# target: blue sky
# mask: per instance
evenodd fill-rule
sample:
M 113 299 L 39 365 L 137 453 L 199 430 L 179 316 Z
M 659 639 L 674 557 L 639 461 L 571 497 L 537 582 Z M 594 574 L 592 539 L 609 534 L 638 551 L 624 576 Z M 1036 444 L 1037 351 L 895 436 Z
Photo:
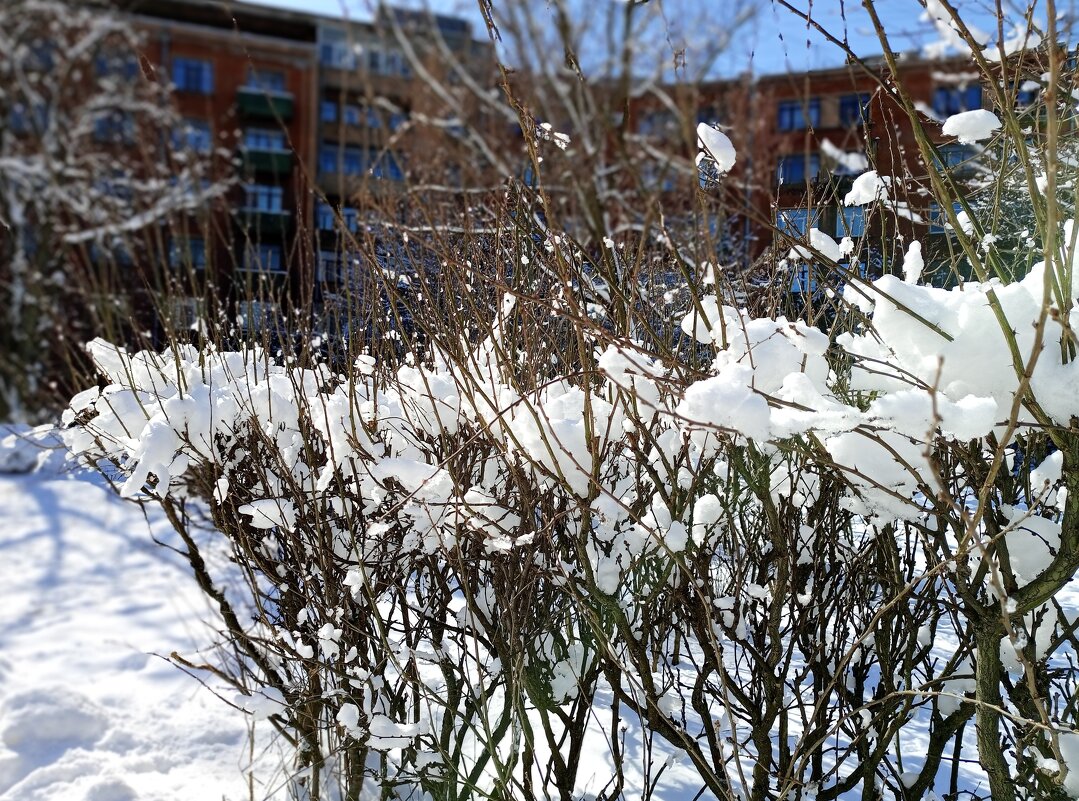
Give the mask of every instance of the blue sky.
M 758 12 L 755 19 L 735 36 L 730 47 L 716 65 L 720 74 L 731 75 L 749 70 L 761 74 L 835 66 L 844 62 L 842 53 L 791 13 L 768 0 L 757 0 Z M 688 42 L 687 57 L 691 70 L 694 52 L 692 41 L 703 43 L 719 32 L 738 0 L 652 0 L 662 13 L 673 35 L 669 39 L 677 45 L 680 36 Z M 795 0 L 792 4 L 812 9 L 813 17 L 829 30 L 845 36 L 859 56 L 880 53 L 880 46 L 859 0 Z M 877 0 L 877 11 L 893 39 L 893 50 L 915 49 L 936 38 L 931 25 L 921 18 L 922 9 L 916 0 Z M 370 19 L 376 0 L 247 0 L 264 5 L 360 19 Z M 955 0 L 966 21 L 992 34 L 997 28 L 996 16 L 987 0 Z M 434 11 L 459 15 L 473 20 L 477 36 L 484 33 L 474 0 L 430 0 L 429 7 Z M 570 6 L 585 9 L 594 14 L 596 7 L 619 0 L 569 0 Z M 501 4 L 533 2 L 543 15 L 546 5 L 540 0 L 493 0 L 496 8 Z M 1076 0 L 1058 0 L 1058 8 L 1072 9 Z M 419 0 L 393 3 L 424 7 Z

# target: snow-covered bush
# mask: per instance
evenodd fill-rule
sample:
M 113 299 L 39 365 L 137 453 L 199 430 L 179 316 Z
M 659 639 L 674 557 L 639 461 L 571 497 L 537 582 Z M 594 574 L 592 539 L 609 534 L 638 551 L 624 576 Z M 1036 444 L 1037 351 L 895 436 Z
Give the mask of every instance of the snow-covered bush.
M 1035 218 L 1041 255 L 1019 281 L 1002 282 L 978 236 L 978 219 L 955 225 L 957 245 L 980 279 L 946 290 L 921 283 L 921 248 L 908 246 L 902 274 L 849 283 L 842 333 L 737 307 L 735 286 L 713 265 L 701 265 L 674 337 L 660 328 L 632 276 L 632 251 L 611 231 L 598 258 L 554 230 L 555 205 L 546 204 L 545 229 L 511 205 L 509 233 L 486 252 L 497 264 L 445 262 L 434 289 L 445 313 L 414 318 L 426 334 L 400 357 L 327 364 L 259 350 L 184 346 L 132 353 L 98 339 L 88 346 L 104 382 L 74 397 L 65 417 L 67 444 L 85 459 L 120 469 L 122 495 L 159 502 L 184 540 L 196 579 L 218 606 L 235 657 L 214 668 L 240 691 L 238 702 L 294 743 L 293 791 L 304 798 L 872 798 L 1077 796 L 1074 574 L 1079 567 L 1079 397 L 1074 328 L 1079 322 L 1076 231 L 1047 194 Z M 225 586 L 206 565 L 189 530 L 203 510 L 227 539 L 247 586 Z M 796 256 L 831 259 L 845 248 L 819 232 L 797 245 Z M 866 174 L 855 202 L 885 203 L 877 176 Z M 711 157 L 738 164 L 727 141 L 704 135 Z M 951 210 L 953 185 L 938 174 L 932 182 L 940 207 Z M 996 137 L 1026 137 L 1008 117 Z M 1056 164 L 1052 150 L 1023 148 L 1022 153 Z M 535 148 L 565 145 L 550 132 Z

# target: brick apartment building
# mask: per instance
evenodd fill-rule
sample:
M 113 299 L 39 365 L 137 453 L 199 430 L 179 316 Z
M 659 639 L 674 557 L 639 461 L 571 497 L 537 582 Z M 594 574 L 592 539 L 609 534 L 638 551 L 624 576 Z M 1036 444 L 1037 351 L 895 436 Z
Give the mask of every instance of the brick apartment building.
M 475 110 L 464 91 L 455 117 L 433 85 L 458 85 L 464 74 L 489 86 L 493 63 L 489 43 L 474 40 L 469 22 L 453 17 L 381 7 L 373 20 L 357 21 L 222 0 L 112 0 L 144 37 L 143 68 L 153 78 L 173 85 L 175 102 L 185 121 L 172 144 L 204 159 L 219 154 L 217 179 L 233 178 L 236 184 L 219 210 L 167 235 L 171 266 L 185 265 L 241 300 L 238 313 L 253 324 L 277 314 L 285 304 L 331 296 L 344 278 L 349 235 L 358 231 L 369 218 L 395 213 L 406 168 L 411 182 L 441 187 L 452 201 L 452 189 L 468 177 L 469 162 L 456 143 L 460 117 Z M 194 317 L 199 305 L 192 297 L 185 314 Z
M 321 302 L 342 290 L 355 250 L 349 237 L 387 218 L 403 221 L 434 203 L 463 206 L 461 187 L 478 185 L 477 164 L 461 141 L 464 126 L 484 124 L 475 88 L 494 89 L 497 74 L 491 43 L 476 39 L 467 20 L 381 6 L 372 19 L 359 21 L 222 0 L 110 0 L 144 36 L 143 72 L 171 87 L 184 123 L 171 145 L 201 157 L 218 154 L 215 178 L 236 179 L 225 203 L 166 232 L 171 266 L 186 265 L 204 284 L 210 280 L 247 306 L 238 310 L 250 322 L 275 314 L 291 300 Z M 989 103 L 968 59 L 929 60 L 907 56 L 892 76 L 881 59 L 826 70 L 670 86 L 625 100 L 623 124 L 657 152 L 677 153 L 687 165 L 696 151 L 696 123 L 717 123 L 729 130 L 739 155 L 735 170 L 723 182 L 722 213 L 729 215 L 715 230 L 737 239 L 734 257 L 745 266 L 769 251 L 781 253 L 814 226 L 837 238 L 864 236 L 872 242 L 878 269 L 889 269 L 904 236 L 927 240 L 930 260 L 950 247 L 940 211 L 918 190 L 926 178 L 909 118 L 881 85 L 901 85 L 922 109 L 944 165 L 960 178 L 971 168 L 972 149 L 946 140 L 932 121 Z M 866 219 L 863 209 L 842 204 L 854 176 L 870 166 L 894 178 L 898 196 L 912 213 L 904 217 Z M 649 177 L 675 206 L 689 194 L 661 169 Z M 791 285 L 796 293 L 814 284 L 807 268 Z M 1031 102 L 1030 93 L 1018 92 L 1018 103 Z M 493 124 L 507 128 L 505 117 L 492 116 Z M 511 159 L 526 163 L 523 146 Z M 489 187 L 508 176 L 486 176 Z M 467 80 L 471 90 L 455 92 Z
M 875 265 L 870 271 L 887 270 L 902 257 L 903 243 L 916 238 L 925 243 L 928 264 L 945 262 L 949 254 L 949 238 L 942 211 L 929 197 L 926 165 L 922 162 L 911 121 L 897 100 L 880 87 L 901 86 L 914 102 L 943 167 L 959 182 L 976 175 L 979 148 L 960 144 L 942 134 L 940 122 L 958 112 L 994 106 L 969 58 L 927 59 L 909 53 L 899 59 L 894 76 L 880 57 L 836 68 L 712 82 L 693 87 L 665 87 L 663 103 L 650 95 L 630 102 L 631 125 L 640 136 L 691 156 L 696 148 L 696 123 L 717 124 L 729 133 L 738 153 L 738 164 L 725 180 L 724 206 L 736 210 L 728 221 L 730 233 L 738 239 L 739 259 L 745 266 L 772 251 L 778 259 L 810 228 L 817 228 L 839 241 L 846 236 L 867 238 Z M 866 217 L 865 207 L 843 205 L 854 178 L 869 168 L 892 179 L 892 198 L 905 205 L 903 214 Z M 1008 79 L 1010 93 L 1020 108 L 1037 100 L 1038 90 L 1024 88 L 1025 76 L 1013 64 Z M 809 265 L 802 264 L 792 280 L 791 288 L 796 294 L 816 285 Z M 1026 72 L 1036 78 L 1041 71 L 1032 62 Z

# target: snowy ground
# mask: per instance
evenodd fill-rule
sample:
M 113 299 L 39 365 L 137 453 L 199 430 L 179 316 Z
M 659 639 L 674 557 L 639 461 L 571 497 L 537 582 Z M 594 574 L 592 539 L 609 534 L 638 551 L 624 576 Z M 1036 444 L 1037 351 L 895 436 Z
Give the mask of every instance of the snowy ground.
M 249 799 L 245 769 L 249 762 L 249 740 L 245 717 L 161 657 L 176 649 L 196 663 L 198 647 L 210 644 L 213 634 L 200 620 L 208 619 L 208 610 L 178 555 L 153 543 L 151 532 L 170 542 L 166 522 L 159 516 L 146 519 L 140 507 L 119 501 L 98 478 L 54 472 L 0 476 L 0 571 L 3 602 L 0 606 L 0 801 L 125 801 Z

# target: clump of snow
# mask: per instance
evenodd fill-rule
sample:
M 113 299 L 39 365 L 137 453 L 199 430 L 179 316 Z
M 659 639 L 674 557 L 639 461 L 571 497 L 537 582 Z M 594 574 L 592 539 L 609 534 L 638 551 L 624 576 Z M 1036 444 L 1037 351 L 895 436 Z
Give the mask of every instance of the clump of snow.
M 904 256 L 903 265 L 903 270 L 904 280 L 909 284 L 916 284 L 920 281 L 924 265 L 922 254 L 921 242 L 913 241 L 909 246 Z
M 887 200 L 890 176 L 880 176 L 875 170 L 863 173 L 855 179 L 851 189 L 844 198 L 844 205 L 848 206 L 865 205 L 872 203 L 878 200 Z
M 715 164 L 717 171 L 721 173 L 729 172 L 736 162 L 736 151 L 728 136 L 707 123 L 700 123 L 697 128 L 698 146 L 702 149 L 697 158 L 698 165 L 706 157 L 711 159 Z
M 788 259 L 811 261 L 814 257 L 813 250 L 831 261 L 838 262 L 843 258 L 844 254 L 843 248 L 832 237 L 818 229 L 814 228 L 809 230 L 809 247 L 797 245 L 792 248 L 788 255 Z
M 868 169 L 869 164 L 866 155 L 859 151 L 844 151 L 829 140 L 824 138 L 821 143 L 821 150 L 825 157 L 836 165 L 836 173 L 847 175 L 862 173 Z
M 943 123 L 942 132 L 948 136 L 955 136 L 961 144 L 973 144 L 991 137 L 1002 126 L 999 118 L 992 112 L 986 109 L 977 109 L 952 115 Z

